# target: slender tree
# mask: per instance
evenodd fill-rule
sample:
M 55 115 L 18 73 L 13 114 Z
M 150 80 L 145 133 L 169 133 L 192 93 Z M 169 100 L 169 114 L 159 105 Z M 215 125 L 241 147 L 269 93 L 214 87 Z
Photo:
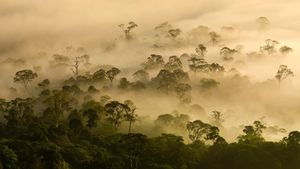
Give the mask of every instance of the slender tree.
M 128 106 L 130 110 L 128 111 L 126 111 L 125 118 L 125 120 L 129 122 L 129 123 L 128 133 L 132 133 L 131 132 L 132 123 L 136 122 L 136 121 L 138 117 L 138 115 L 134 112 L 136 111 L 136 107 L 132 101 L 131 100 L 127 100 L 123 103 Z

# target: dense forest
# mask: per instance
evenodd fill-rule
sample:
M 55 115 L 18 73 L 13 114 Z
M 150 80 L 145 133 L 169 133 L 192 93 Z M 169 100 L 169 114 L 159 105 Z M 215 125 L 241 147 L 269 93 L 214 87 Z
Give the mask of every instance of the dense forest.
M 33 57 L 7 57 L 1 61 L 1 81 L 7 85 L 1 89 L 0 110 L 0 169 L 300 169 L 300 132 L 288 126 L 280 127 L 284 123 L 294 123 L 287 116 L 294 118 L 299 110 L 297 90 L 289 93 L 287 89 L 292 88 L 292 80 L 296 74 L 285 61 L 295 50 L 287 44 L 268 38 L 263 41 L 250 52 L 245 51 L 246 46 L 235 40 L 239 30 L 233 26 L 224 26 L 218 31 L 204 25 L 185 31 L 167 22 L 156 25 L 146 37 L 135 33 L 141 27 L 133 21 L 116 26 L 120 35 L 102 46 L 102 54 L 106 56 L 123 54 L 127 57 L 114 59 L 110 57 L 103 59 L 89 53 L 90 47 L 69 46 L 54 50 L 36 52 Z M 262 34 L 267 33 L 271 26 L 268 17 L 260 17 L 255 20 L 256 31 Z M 269 75 L 266 79 L 254 81 L 246 74 L 253 68 L 263 74 L 257 65 L 261 65 Z M 264 65 L 266 63 L 276 67 L 276 70 Z M 128 51 L 137 51 L 133 57 Z M 16 70 L 13 75 L 6 70 Z M 146 52 L 140 53 L 138 47 Z M 124 66 L 123 62 L 131 64 Z M 277 125 L 280 120 L 284 121 Z

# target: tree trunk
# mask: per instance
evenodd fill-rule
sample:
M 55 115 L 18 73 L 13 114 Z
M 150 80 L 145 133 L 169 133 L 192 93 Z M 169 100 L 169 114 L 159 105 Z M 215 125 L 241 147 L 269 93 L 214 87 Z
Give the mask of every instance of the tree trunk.
M 129 128 L 128 133 L 131 133 L 131 129 L 132 123 L 133 122 L 129 121 Z
M 3 169 L 3 166 L 1 158 L 0 161 L 0 169 Z
M 113 87 L 113 81 L 114 80 L 110 79 L 110 87 Z

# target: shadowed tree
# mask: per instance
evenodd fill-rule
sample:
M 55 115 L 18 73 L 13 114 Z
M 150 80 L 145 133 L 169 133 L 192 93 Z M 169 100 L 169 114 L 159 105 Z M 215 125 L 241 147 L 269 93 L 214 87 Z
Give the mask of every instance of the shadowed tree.
M 195 120 L 197 121 L 189 122 L 187 124 L 187 126 L 186 126 L 189 133 L 189 137 L 193 142 L 198 141 L 204 141 L 200 139 L 204 139 L 205 134 L 207 134 L 208 133 L 211 126 L 211 125 L 208 124 L 203 122 L 200 120 Z
M 123 89 L 130 89 L 130 88 L 132 84 L 127 80 L 128 79 L 124 77 L 120 79 L 119 83 L 118 88 Z
M 44 101 L 44 103 L 47 107 L 43 114 L 44 119 L 47 120 L 51 120 L 48 122 L 53 123 L 57 126 L 62 115 L 66 112 L 70 112 L 75 108 L 76 108 L 78 101 L 72 96 L 71 91 L 67 91 L 67 89 L 66 89 L 62 91 L 56 90 L 51 91 L 47 97 Z
M 299 145 L 300 143 L 300 132 L 298 131 L 293 131 L 291 132 L 290 132 L 287 138 L 285 138 L 287 137 L 283 138 L 283 141 L 287 143 L 289 145 Z
M 149 81 L 149 73 L 146 71 L 142 69 L 140 70 L 139 70 L 134 73 L 133 72 L 133 76 L 136 81 L 147 82 Z
M 262 138 L 262 133 L 265 128 L 266 130 L 266 126 L 259 121 L 255 121 L 254 120 L 253 125 L 248 125 L 244 127 L 243 131 L 245 134 L 246 135 L 242 135 L 238 136 L 238 142 L 241 143 L 254 144 L 265 141 L 264 140 L 263 136 Z
M 294 73 L 290 70 L 292 69 L 289 69 L 287 65 L 280 65 L 277 72 L 275 76 L 276 79 L 278 80 L 279 84 L 280 85 L 282 81 L 290 77 L 293 77 L 294 75 Z
M 159 115 L 155 121 L 155 125 L 156 124 L 160 126 L 168 126 L 166 127 L 171 126 L 174 124 L 174 120 L 175 120 L 174 116 L 170 114 L 162 114 L 160 115 Z
M 87 92 L 92 94 L 99 93 L 99 91 L 95 86 L 91 85 L 88 87 L 88 88 Z
M 286 55 L 291 52 L 293 52 L 293 49 L 287 46 L 282 46 L 279 50 L 279 51 L 282 55 Z
M 70 58 L 67 56 L 59 54 L 55 54 L 53 55 L 53 59 L 54 60 L 50 61 L 50 65 L 55 66 L 68 66 L 70 62 Z
M 199 44 L 195 50 L 197 54 L 201 57 L 205 57 L 204 56 L 207 51 L 206 48 L 203 44 Z
M 111 86 L 113 86 L 113 81 L 117 75 L 121 72 L 118 68 L 112 67 L 114 68 L 112 68 L 106 72 L 107 76 L 110 81 Z
M 210 38 L 210 42 L 214 45 L 218 43 L 220 40 L 220 35 L 219 35 L 215 32 L 209 32 L 208 34 Z
M 78 79 L 79 72 L 79 68 L 80 64 L 84 62 L 83 58 L 81 57 L 75 57 L 74 64 L 70 66 L 73 67 L 71 69 L 74 75 L 76 80 Z
M 124 157 L 129 161 L 128 168 L 129 169 L 134 169 L 143 168 L 143 165 L 140 164 L 140 162 L 143 157 L 143 152 L 145 151 L 147 142 L 148 141 L 146 136 L 138 133 L 136 134 L 128 133 L 130 134 L 124 135 L 122 136 L 120 140 L 120 145 L 125 151 L 126 156 Z
M 261 30 L 265 30 L 269 28 L 270 24 L 270 22 L 268 18 L 266 17 L 260 17 L 256 19 L 256 23 L 259 29 Z
M 5 145 L 2 145 L 0 142 L 0 168 L 2 169 L 3 166 L 3 169 L 15 169 L 19 168 L 17 166 L 18 160 L 17 156 L 14 151 Z
M 81 110 L 83 112 L 83 116 L 86 118 L 87 122 L 86 126 L 90 128 L 97 127 L 98 122 L 102 115 L 103 112 L 104 114 L 104 109 L 103 104 L 102 106 L 100 102 L 97 102 L 93 100 L 83 103 L 81 107 L 82 107 Z
M 182 63 L 180 59 L 176 56 L 171 56 L 170 55 L 169 60 L 164 66 L 165 69 L 171 71 L 169 72 L 173 72 L 173 71 L 178 69 L 182 69 Z
M 133 123 L 138 119 L 138 115 L 135 113 L 136 109 L 136 107 L 132 101 L 131 100 L 127 100 L 123 103 L 128 106 L 130 110 L 128 111 L 124 111 L 127 113 L 123 116 L 125 117 L 125 121 L 128 121 L 129 123 L 128 133 L 131 133 L 132 122 Z
M 213 63 L 208 66 L 208 71 L 212 73 L 223 73 L 225 70 L 225 68 L 217 63 Z
M 158 69 L 163 67 L 164 63 L 163 57 L 161 55 L 151 54 L 150 57 L 148 57 L 146 62 L 144 63 L 142 63 L 142 67 L 146 70 Z
M 234 59 L 233 56 L 235 54 L 239 52 L 235 49 L 232 49 L 228 47 L 223 47 L 220 51 L 220 55 L 222 56 L 225 61 L 229 61 Z
M 196 75 L 196 71 L 197 72 L 205 70 L 206 66 L 207 68 L 207 63 L 203 58 L 193 57 L 188 60 L 189 62 L 189 66 L 190 70 L 194 72 Z
M 106 104 L 104 108 L 105 108 L 106 115 L 109 122 L 110 121 L 111 122 L 115 129 L 116 130 L 117 130 L 119 126 L 124 119 L 126 114 L 130 111 L 130 108 L 125 104 L 121 103 L 117 101 L 111 101 L 110 103 Z
M 82 114 L 76 109 L 75 109 L 69 114 L 67 119 L 68 119 L 69 124 L 68 124 L 70 129 L 74 132 L 75 135 L 80 135 L 81 132 L 83 128 L 83 124 L 82 120 L 83 122 Z
M 279 42 L 275 40 L 270 39 L 266 39 L 265 42 L 266 44 L 260 47 L 260 52 L 262 53 L 266 53 L 270 55 L 275 53 L 277 52 L 275 46 L 279 44 Z
M 221 83 L 213 79 L 207 78 L 202 78 L 200 81 L 200 87 L 203 89 L 207 89 L 207 90 L 215 88 L 219 86 L 220 84 Z
M 26 124 L 27 121 L 33 117 L 34 112 L 33 108 L 34 108 L 33 102 L 34 104 L 34 100 L 31 98 L 24 99 L 20 98 L 17 98 L 8 102 L 2 107 L 5 114 L 4 117 L 7 121 L 7 125 L 12 126 L 14 126 Z
M 39 88 L 46 89 L 50 84 L 50 83 L 49 79 L 44 79 L 44 80 L 37 84 Z
M 84 110 L 83 112 L 83 116 L 87 118 L 87 122 L 86 126 L 90 128 L 97 127 L 97 121 L 99 120 L 99 116 L 96 110 L 89 108 L 91 109 Z
M 175 91 L 177 95 L 180 100 L 181 103 L 190 103 L 191 101 L 191 97 L 190 92 L 192 89 L 192 88 L 189 84 L 185 83 L 180 83 L 175 86 Z
M 188 82 L 189 80 L 189 76 L 187 72 L 185 72 L 181 69 L 177 69 L 172 72 L 172 73 L 175 77 L 175 79 L 178 83 L 180 82 L 184 83 L 182 82 Z
M 212 141 L 214 145 L 223 145 L 227 144 L 226 140 L 222 137 L 219 134 L 219 128 L 215 126 L 210 126 L 208 130 L 204 139 L 207 140 L 208 140 Z
M 37 77 L 37 74 L 35 73 L 31 70 L 25 69 L 27 70 L 23 70 L 16 72 L 14 79 L 15 84 L 16 83 L 19 83 L 23 85 L 26 90 L 27 87 L 29 82 L 30 82 Z
M 178 29 L 170 29 L 168 32 L 169 37 L 170 37 L 175 39 L 178 35 L 179 36 L 181 32 L 181 30 L 177 28 Z
M 128 23 L 127 28 L 124 24 L 120 24 L 119 27 L 121 28 L 125 35 L 125 38 L 128 40 L 132 39 L 131 31 L 135 28 L 139 26 L 134 22 L 133 23 L 132 21 Z
M 93 81 L 105 81 L 107 79 L 107 75 L 105 70 L 104 69 L 101 69 L 97 70 L 97 71 L 93 73 L 92 77 Z
M 155 78 L 155 79 L 158 83 L 158 89 L 162 90 L 168 93 L 171 91 L 176 84 L 176 79 L 174 75 L 174 73 L 173 75 L 170 71 L 163 69 L 162 69 Z
M 167 93 L 171 93 L 179 83 L 187 82 L 189 79 L 189 78 L 187 73 L 180 69 L 178 69 L 172 72 L 168 71 L 169 70 L 162 69 L 154 79 L 153 77 L 153 81 L 155 81 L 158 85 L 158 89 L 163 91 Z
M 173 27 L 173 26 L 167 22 L 164 22 L 160 24 L 155 27 L 154 30 L 158 32 L 158 36 L 160 35 L 164 36 L 168 35 L 168 31 L 174 28 Z
M 212 124 L 213 124 L 220 127 L 221 125 L 222 127 L 222 123 L 225 121 L 222 116 L 224 115 L 220 112 L 215 110 L 211 112 L 211 117 L 213 121 Z

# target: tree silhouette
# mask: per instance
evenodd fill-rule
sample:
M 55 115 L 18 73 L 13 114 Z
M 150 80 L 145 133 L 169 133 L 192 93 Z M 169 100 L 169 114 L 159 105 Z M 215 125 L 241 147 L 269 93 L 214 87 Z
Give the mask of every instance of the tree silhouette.
M 118 68 L 112 67 L 114 68 L 112 68 L 106 72 L 107 76 L 110 81 L 110 85 L 112 86 L 113 85 L 113 81 L 117 75 L 121 72 Z
M 106 104 L 105 106 L 105 110 L 108 121 L 110 121 L 113 125 L 115 129 L 116 130 L 117 130 L 119 126 L 124 119 L 126 114 L 130 111 L 130 108 L 125 104 L 121 103 L 117 101 L 111 101 L 111 102 Z
M 293 49 L 287 46 L 282 46 L 279 50 L 279 51 L 282 55 L 286 55 L 291 52 L 293 52 Z
M 287 65 L 280 65 L 277 72 L 275 76 L 275 77 L 278 81 L 280 85 L 282 81 L 290 77 L 293 77 L 294 75 L 294 73 L 290 70 L 292 69 L 289 69 Z
M 207 51 L 206 47 L 202 44 L 199 44 L 195 50 L 197 54 L 201 57 L 205 57 L 204 56 Z
M 120 24 L 119 27 L 121 28 L 125 35 L 125 38 L 128 40 L 132 39 L 132 37 L 131 33 L 132 29 L 136 28 L 137 27 L 139 26 L 134 22 L 133 23 L 132 21 L 128 23 L 128 24 L 126 28 L 124 24 Z
M 135 112 L 136 111 L 136 107 L 132 101 L 131 100 L 127 100 L 123 103 L 128 106 L 130 110 L 125 112 L 127 113 L 124 115 L 125 119 L 125 121 L 128 121 L 129 123 L 128 133 L 131 133 L 132 122 L 133 123 L 137 120 L 138 116 Z
M 23 85 L 26 90 L 27 87 L 29 82 L 30 82 L 38 76 L 38 75 L 31 70 L 26 69 L 24 70 L 23 70 L 16 72 L 14 79 L 15 84 L 16 83 L 19 83 Z

